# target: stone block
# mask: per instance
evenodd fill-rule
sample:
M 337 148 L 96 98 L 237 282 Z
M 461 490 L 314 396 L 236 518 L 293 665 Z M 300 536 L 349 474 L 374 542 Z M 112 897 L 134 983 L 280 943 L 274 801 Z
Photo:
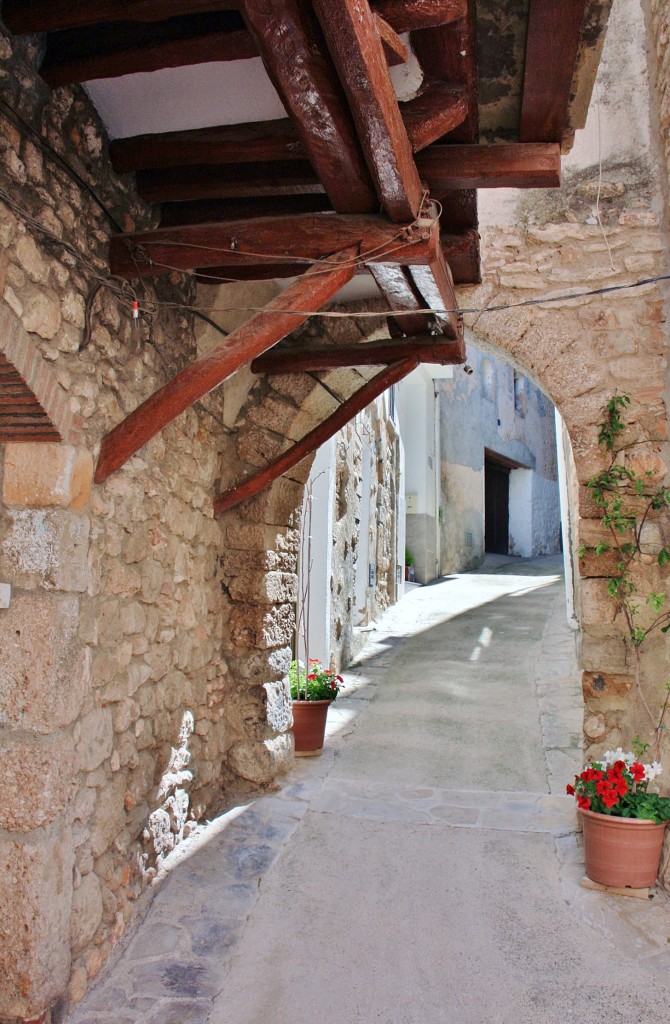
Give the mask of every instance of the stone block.
M 8 575 L 16 587 L 31 589 L 42 586 L 46 589 L 84 593 L 87 589 L 90 577 L 88 560 L 90 524 L 88 517 L 72 511 L 53 511 L 45 509 L 8 510 L 9 528 L 0 549 L 0 572 Z
M 92 771 L 104 762 L 112 753 L 113 741 L 112 713 L 110 707 L 101 707 L 95 709 L 84 717 L 78 725 L 79 738 L 76 747 L 79 770 Z
M 278 776 L 289 771 L 293 764 L 293 742 L 291 733 L 285 733 L 275 738 L 256 743 L 250 742 L 236 744 L 230 751 L 228 757 L 228 765 L 233 772 L 245 779 L 257 784 L 266 784 Z
M 270 683 L 266 683 L 264 687 L 267 696 L 266 709 L 267 722 L 274 731 L 280 733 L 290 728 L 292 721 L 292 703 L 289 689 L 288 680 L 280 680 Z
M 292 605 L 273 606 L 267 609 L 262 606 L 245 604 L 234 607 L 229 620 L 229 634 L 233 645 L 241 647 L 255 647 L 263 649 L 281 647 L 289 642 L 293 631 L 294 621 L 294 610 Z
M 82 878 L 79 887 L 73 892 L 70 937 L 73 956 L 79 953 L 93 938 L 102 920 L 103 906 L 100 882 L 95 872 L 90 872 Z
M 3 500 L 6 504 L 33 507 L 54 506 L 67 507 L 77 510 L 83 508 L 89 500 L 93 475 L 93 460 L 89 451 L 62 444 L 11 443 L 6 445 L 3 484 Z
M 72 790 L 74 775 L 74 760 L 69 736 L 60 734 L 47 740 L 12 736 L 4 739 L 0 748 L 0 790 L 2 797 L 0 804 L 0 828 L 9 831 L 28 831 L 48 825 L 62 814 L 68 802 Z
M 100 791 L 93 819 L 90 839 L 91 849 L 94 858 L 101 856 L 111 845 L 114 840 L 123 833 L 126 822 L 126 814 L 124 804 L 126 788 L 126 780 L 125 773 L 120 772 L 110 780 Z
M 70 969 L 70 924 L 74 857 L 70 830 L 63 827 L 53 836 L 34 842 L 21 842 L 0 838 L 0 897 L 4 911 L 0 917 L 0 1019 L 27 1020 L 36 1018 L 59 996 L 66 986 Z
M 247 572 L 233 577 L 228 587 L 230 595 L 235 601 L 244 601 L 255 604 L 280 604 L 294 602 L 297 598 L 298 577 L 293 574 L 274 571 L 268 572 Z
M 634 679 L 628 675 L 603 672 L 583 671 L 582 676 L 582 689 L 585 700 L 600 700 L 606 697 L 628 695 L 634 686 Z
M 617 618 L 618 610 L 617 603 L 609 594 L 607 590 L 607 581 L 603 579 L 584 579 L 581 584 L 580 591 L 580 600 L 582 624 L 586 627 L 590 625 L 605 626 L 613 624 Z
M 71 723 L 79 713 L 90 684 L 90 664 L 86 649 L 81 646 L 77 637 L 79 602 L 76 597 L 44 594 L 15 594 L 8 609 L 0 612 L 0 724 L 41 733 L 50 733 Z

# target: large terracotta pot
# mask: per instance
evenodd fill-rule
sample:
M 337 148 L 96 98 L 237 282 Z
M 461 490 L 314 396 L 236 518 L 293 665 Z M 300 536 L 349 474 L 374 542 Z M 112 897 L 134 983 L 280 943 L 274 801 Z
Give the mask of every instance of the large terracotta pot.
M 323 748 L 328 708 L 332 701 L 328 700 L 310 701 L 296 701 L 292 704 L 293 714 L 293 731 L 296 756 L 317 756 L 321 754 Z
M 658 873 L 666 823 L 656 824 L 648 820 L 625 818 L 600 814 L 589 810 L 580 810 L 584 837 L 585 867 L 587 876 L 594 881 L 607 885 L 620 887 L 643 888 L 653 885 Z

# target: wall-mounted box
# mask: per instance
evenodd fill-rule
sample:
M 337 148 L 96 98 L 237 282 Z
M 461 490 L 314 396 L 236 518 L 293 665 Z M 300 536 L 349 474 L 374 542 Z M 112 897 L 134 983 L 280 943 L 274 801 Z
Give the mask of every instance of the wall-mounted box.
M 406 514 L 418 514 L 418 494 L 406 494 L 405 497 L 406 510 Z

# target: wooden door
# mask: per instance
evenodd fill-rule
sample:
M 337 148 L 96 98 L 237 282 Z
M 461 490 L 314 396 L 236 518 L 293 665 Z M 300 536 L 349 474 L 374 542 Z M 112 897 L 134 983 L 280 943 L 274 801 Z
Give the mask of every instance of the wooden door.
M 508 554 L 509 530 L 509 469 L 489 460 L 485 460 L 485 552 Z

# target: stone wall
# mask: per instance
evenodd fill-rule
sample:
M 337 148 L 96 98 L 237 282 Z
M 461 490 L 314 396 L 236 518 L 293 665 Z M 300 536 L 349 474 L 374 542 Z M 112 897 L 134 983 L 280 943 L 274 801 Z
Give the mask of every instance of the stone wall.
M 37 43 L 0 37 L 0 349 L 12 338 L 13 352 L 38 361 L 52 397 L 70 425 L 64 443 L 0 445 L 0 580 L 12 584 L 11 606 L 0 613 L 0 890 L 5 911 L 0 926 L 0 1020 L 34 1018 L 69 985 L 69 998 L 77 1001 L 126 927 L 134 901 L 160 861 L 182 837 L 188 821 L 221 800 L 222 761 L 235 733 L 224 719 L 224 695 L 233 688 L 221 651 L 223 598 L 219 576 L 220 528 L 213 518 L 211 499 L 217 488 L 223 435 L 217 398 L 207 399 L 179 419 L 102 486 L 92 488 L 93 466 L 101 437 L 195 354 L 192 319 L 160 302 L 188 301 L 192 294 L 179 278 L 148 285 L 138 297 L 152 313 L 134 322 L 129 291 L 104 282 L 109 234 L 148 224 L 150 214 L 125 181 L 115 178 L 107 163 L 105 135 L 82 90 L 49 90 L 34 72 Z

